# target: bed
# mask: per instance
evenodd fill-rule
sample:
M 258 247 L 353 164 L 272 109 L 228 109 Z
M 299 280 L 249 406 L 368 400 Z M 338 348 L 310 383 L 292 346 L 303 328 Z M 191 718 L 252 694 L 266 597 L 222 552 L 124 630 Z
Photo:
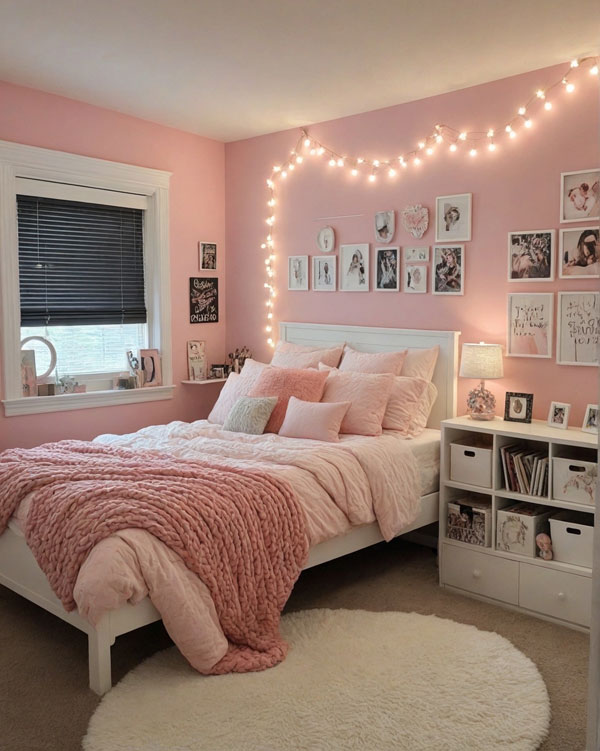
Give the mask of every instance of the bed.
M 438 398 L 428 421 L 428 428 L 419 438 L 408 441 L 411 451 L 417 458 L 421 479 L 422 494 L 415 519 L 401 530 L 403 535 L 438 520 L 439 421 L 456 415 L 456 384 L 459 332 L 426 331 L 319 324 L 281 323 L 280 339 L 297 344 L 327 346 L 344 341 L 356 349 L 368 352 L 392 351 L 408 347 L 424 349 L 439 345 L 440 352 L 433 379 L 438 391 Z M 0 538 L 0 583 L 66 621 L 88 635 L 90 689 L 101 695 L 111 688 L 111 672 L 110 649 L 116 637 L 160 619 L 160 614 L 147 596 L 135 605 L 128 604 L 107 612 L 94 627 L 77 611 L 67 612 L 54 594 L 18 529 L 12 523 Z M 377 543 L 383 539 L 378 522 L 374 521 L 353 527 L 340 536 L 325 540 L 312 547 L 305 568 L 314 566 Z

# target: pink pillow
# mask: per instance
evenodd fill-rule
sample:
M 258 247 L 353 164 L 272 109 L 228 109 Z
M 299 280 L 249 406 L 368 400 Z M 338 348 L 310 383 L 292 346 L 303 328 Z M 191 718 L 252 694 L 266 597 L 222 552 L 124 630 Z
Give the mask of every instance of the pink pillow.
M 418 402 L 416 411 L 411 420 L 409 428 L 409 435 L 416 437 L 421 434 L 426 427 L 430 414 L 438 395 L 438 390 L 434 384 L 429 381 L 424 395 Z
M 391 374 L 372 374 L 349 372 L 340 372 L 336 370 L 325 370 L 321 373 L 328 375 L 322 400 L 329 403 L 336 402 L 350 401 L 351 405 L 342 422 L 340 432 L 346 434 L 369 435 L 380 435 L 382 431 L 382 422 L 395 377 Z
M 428 393 L 428 381 L 421 378 L 412 378 L 400 376 L 395 378 L 383 420 L 383 428 L 398 431 L 403 435 L 407 436 L 411 435 L 411 423 L 415 418 L 419 409 L 419 405 Z
M 307 402 L 317 402 L 321 399 L 328 373 L 315 370 L 283 368 L 268 366 L 263 370 L 255 384 L 248 392 L 248 396 L 278 396 L 278 401 L 265 428 L 265 432 L 277 433 L 281 427 L 284 419 L 290 397 L 294 396 Z
M 292 396 L 289 401 L 287 409 L 283 423 L 279 431 L 279 435 L 292 438 L 301 438 L 332 442 L 339 442 L 339 434 L 341 423 L 351 404 L 349 401 L 337 403 L 311 402 L 303 401 Z
M 439 353 L 439 346 L 427 349 L 408 349 L 406 357 L 400 375 L 408 377 L 413 377 L 422 378 L 431 382 Z
M 307 347 L 287 342 L 280 341 L 277 345 L 272 359 L 271 364 L 278 367 L 289 368 L 317 368 L 319 361 L 336 368 L 340 360 L 343 350 L 343 344 L 328 348 L 320 348 L 312 346 Z
M 372 353 L 360 352 L 346 345 L 341 363 L 339 367 L 340 371 L 350 371 L 366 373 L 391 373 L 399 376 L 408 350 L 393 352 L 384 352 Z M 325 360 L 320 360 L 326 364 Z
M 230 375 L 222 388 L 216 403 L 207 418 L 209 422 L 219 424 L 224 424 L 225 420 L 236 402 L 242 397 L 247 396 L 249 391 L 255 383 L 266 365 L 248 358 L 245 363 L 240 374 L 232 373 Z

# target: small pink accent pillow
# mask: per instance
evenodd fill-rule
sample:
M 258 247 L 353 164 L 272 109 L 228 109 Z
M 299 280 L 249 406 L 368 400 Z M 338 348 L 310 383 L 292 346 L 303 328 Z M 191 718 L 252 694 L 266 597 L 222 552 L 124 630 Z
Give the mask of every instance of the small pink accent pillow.
M 315 403 L 303 401 L 292 396 L 289 401 L 287 409 L 283 423 L 279 431 L 279 435 L 292 438 L 299 438 L 333 442 L 339 442 L 340 426 L 351 404 L 350 402 L 330 403 L 319 402 Z
M 408 349 L 406 357 L 400 375 L 408 377 L 413 377 L 422 378 L 428 381 L 431 381 L 437 361 L 439 353 L 439 346 L 427 349 Z
M 407 350 L 392 352 L 367 353 L 358 351 L 346 345 L 341 363 L 339 367 L 339 371 L 350 371 L 366 373 L 391 373 L 395 375 L 400 375 L 407 354 Z M 320 360 L 326 364 L 325 360 Z
M 420 405 L 424 400 L 429 404 L 428 391 L 429 382 L 421 378 L 412 378 L 400 376 L 394 378 L 394 383 L 383 420 L 383 428 L 398 431 L 404 436 L 414 435 L 411 431 L 413 422 L 416 418 L 419 411 L 423 409 Z
M 429 382 L 425 393 L 418 403 L 416 412 L 412 417 L 409 428 L 409 435 L 416 437 L 421 434 L 426 427 L 430 414 L 438 395 L 438 389 L 433 383 Z
M 343 352 L 343 344 L 328 348 L 307 347 L 287 342 L 280 341 L 277 345 L 270 365 L 286 368 L 317 368 L 320 361 L 332 367 L 337 367 Z
M 342 372 L 335 370 L 321 371 L 328 375 L 322 401 L 328 403 L 350 401 L 351 405 L 341 424 L 340 433 L 346 434 L 369 435 L 382 435 L 382 422 L 395 377 L 391 374 L 375 374 L 348 372 Z
M 249 391 L 255 383 L 263 370 L 267 365 L 251 359 L 247 359 L 240 374 L 232 373 L 230 375 L 222 388 L 216 403 L 207 418 L 210 423 L 223 424 L 235 403 L 241 398 L 248 395 Z
M 282 425 L 286 412 L 289 400 L 293 396 L 306 402 L 319 402 L 323 394 L 324 386 L 328 376 L 328 372 L 321 372 L 316 370 L 283 368 L 268 366 L 263 371 L 254 385 L 247 394 L 252 397 L 269 396 L 278 396 L 278 401 L 265 428 L 265 432 L 278 433 Z

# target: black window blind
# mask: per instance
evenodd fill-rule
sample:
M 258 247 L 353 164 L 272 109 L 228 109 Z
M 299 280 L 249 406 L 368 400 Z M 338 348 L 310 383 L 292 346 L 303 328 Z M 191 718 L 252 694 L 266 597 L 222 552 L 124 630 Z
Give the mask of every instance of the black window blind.
M 37 197 L 17 195 L 21 322 L 22 326 L 140 323 L 146 323 L 143 254 L 143 211 L 139 209 Z

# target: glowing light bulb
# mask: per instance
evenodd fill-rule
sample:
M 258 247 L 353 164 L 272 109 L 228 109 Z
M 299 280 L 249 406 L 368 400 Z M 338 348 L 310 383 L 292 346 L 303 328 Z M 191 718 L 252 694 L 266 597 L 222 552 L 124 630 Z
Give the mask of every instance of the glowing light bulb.
M 598 75 L 599 69 L 598 65 L 595 65 L 591 67 L 589 72 L 590 72 L 591 75 Z
M 275 203 L 276 203 L 274 199 L 270 199 L 267 203 L 268 206 L 271 207 L 275 205 Z
M 533 123 L 531 119 L 526 119 L 528 120 L 525 120 L 524 124 L 526 128 L 531 128 Z
M 432 155 L 434 151 L 432 147 L 428 147 L 426 150 L 426 152 L 428 155 Z
M 509 137 L 512 139 L 516 138 L 517 134 L 514 130 L 511 130 L 509 134 Z
M 318 156 L 319 155 L 323 155 L 323 154 L 325 150 L 323 147 L 319 147 L 317 151 Z
M 417 166 L 421 164 L 421 159 L 419 157 L 415 157 L 414 162 L 413 162 L 415 166 Z
M 407 162 L 402 158 L 400 163 L 403 168 L 407 168 Z
M 442 142 L 443 140 L 443 139 L 442 135 L 438 134 L 435 139 L 438 144 Z
M 379 160 L 375 159 L 374 161 L 373 159 L 373 166 L 378 167 L 380 164 Z
M 303 157 L 299 155 L 296 158 L 296 163 L 301 164 L 303 161 Z
M 536 96 L 540 99 L 545 99 L 545 94 L 543 90 L 539 89 L 536 92 Z
M 313 156 L 317 153 L 315 148 L 311 148 L 310 151 L 310 155 Z
M 265 259 L 264 264 L 268 266 L 270 263 L 269 259 L 267 259 L 269 258 Z
M 267 319 L 269 319 L 269 320 L 273 318 L 273 314 L 269 312 L 267 315 Z M 269 305 L 271 304 L 270 301 L 266 304 Z
M 471 157 L 475 157 L 477 154 L 477 149 L 473 148 L 469 151 Z
M 575 87 L 573 83 L 567 83 L 566 86 L 566 90 L 568 93 L 572 93 L 575 89 Z
M 328 164 L 333 167 L 336 164 L 335 159 L 331 158 Z
M 489 151 L 493 151 L 492 152 L 496 150 L 496 146 L 493 142 L 488 145 L 488 147 Z
M 354 167 L 351 171 L 351 174 L 354 176 L 358 175 L 358 170 L 355 168 Z
M 422 141 L 421 140 L 418 144 L 419 149 L 423 149 L 425 147 L 425 143 Z
M 265 327 L 266 332 L 269 333 L 272 331 L 272 325 L 271 327 L 270 325 Z
M 304 141 L 304 145 L 305 147 L 309 147 L 311 144 L 311 142 L 309 138 L 307 136 Z
M 270 346 L 274 346 L 273 339 L 269 337 L 267 340 L 267 342 Z
M 395 169 L 391 168 L 390 168 L 388 173 L 390 177 L 394 177 L 397 173 Z
M 510 124 L 505 127 L 505 131 L 508 133 L 512 132 L 512 126 Z
M 550 111 L 552 108 L 552 104 L 550 101 L 546 101 L 544 105 L 545 110 Z
M 273 187 L 274 184 L 272 180 L 267 178 L 266 183 L 268 187 Z
M 337 161 L 337 166 L 339 167 L 343 167 L 344 163 L 344 159 L 343 158 L 339 158 Z
M 282 168 L 278 165 L 276 165 L 273 167 L 273 171 L 275 172 L 279 172 L 281 169 Z
M 266 249 L 267 246 L 266 243 L 262 243 L 261 245 L 261 249 Z
M 465 141 L 467 137 L 467 135 L 465 132 L 461 132 L 458 137 L 460 140 Z
M 285 170 L 281 172 L 281 175 L 283 179 L 287 178 L 287 173 Z
M 450 145 L 449 149 L 451 152 L 455 152 L 457 149 L 457 145 L 454 143 Z
M 526 111 L 526 107 L 522 106 L 518 109 L 518 114 L 521 116 L 525 115 Z
M 364 159 L 362 158 L 358 158 L 357 161 L 358 164 L 362 164 L 364 161 Z
M 370 174 L 368 180 L 371 182 L 375 182 L 376 178 L 377 177 L 373 174 Z
M 288 167 L 289 170 L 292 171 L 295 169 L 295 165 L 294 164 L 290 164 Z
M 487 133 L 487 137 L 492 138 L 494 135 L 494 131 L 493 129 L 489 129 Z
M 573 59 L 570 64 L 571 68 L 575 68 L 579 66 L 579 62 L 577 59 Z

